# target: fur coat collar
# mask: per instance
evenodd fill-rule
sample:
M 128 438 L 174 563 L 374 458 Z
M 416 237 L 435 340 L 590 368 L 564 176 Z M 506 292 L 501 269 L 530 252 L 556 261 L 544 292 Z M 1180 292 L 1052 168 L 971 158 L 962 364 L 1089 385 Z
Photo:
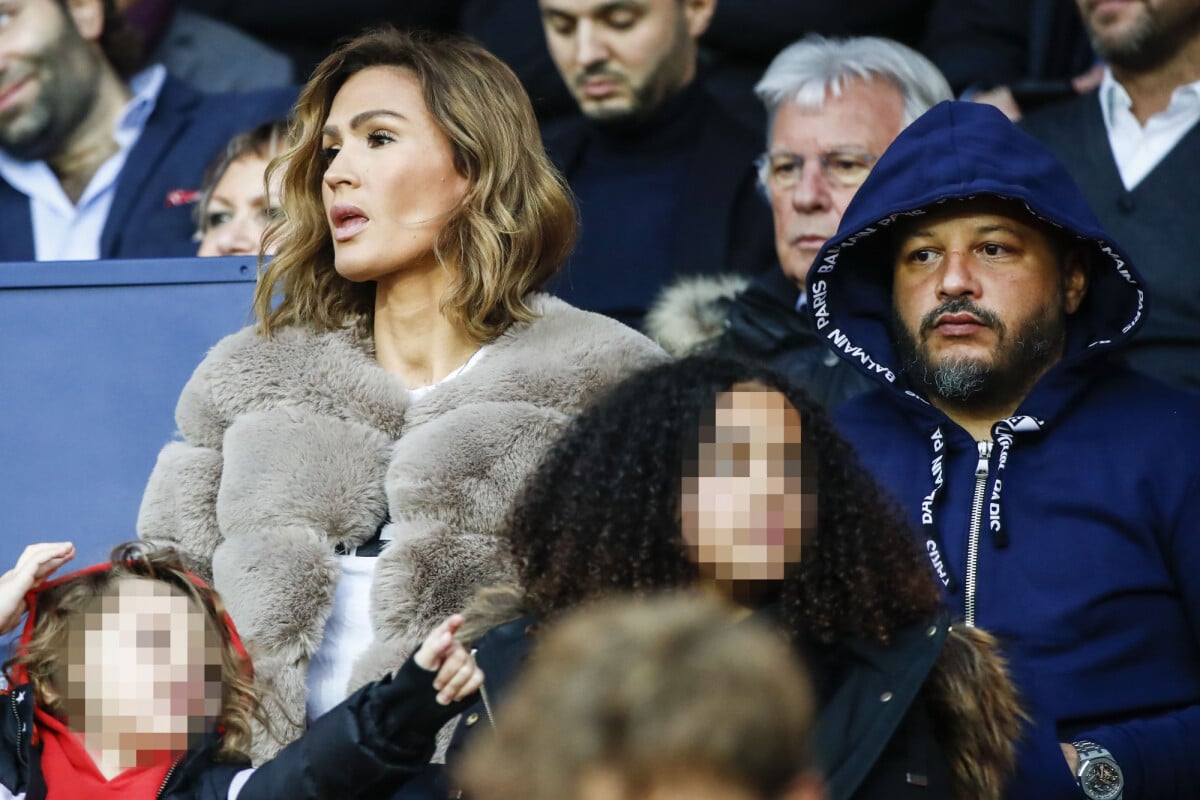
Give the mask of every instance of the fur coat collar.
M 307 662 L 321 643 L 339 574 L 334 545 L 363 543 L 388 519 L 392 540 L 379 557 L 370 598 L 374 642 L 356 663 L 346 693 L 399 667 L 432 626 L 463 606 L 476 588 L 508 578 L 502 538 L 507 510 L 522 483 L 569 420 L 600 391 L 635 370 L 666 357 L 651 341 L 612 320 L 576 309 L 550 296 L 536 296 L 538 319 L 511 327 L 465 372 L 414 399 L 400 379 L 377 366 L 370 343 L 348 330 L 323 333 L 293 327 L 266 340 L 249 327 L 215 345 L 184 388 L 175 413 L 182 439 L 164 447 L 149 481 L 138 519 L 139 537 L 182 549 L 199 573 L 211 577 L 250 648 L 272 725 L 285 743 L 298 735 L 305 716 Z M 259 736 L 256 763 L 279 747 Z

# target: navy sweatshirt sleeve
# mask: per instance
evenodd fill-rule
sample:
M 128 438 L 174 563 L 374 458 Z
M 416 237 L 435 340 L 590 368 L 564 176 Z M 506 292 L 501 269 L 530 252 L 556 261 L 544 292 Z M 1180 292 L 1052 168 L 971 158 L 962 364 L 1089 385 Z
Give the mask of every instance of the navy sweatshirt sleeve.
M 1083 731 L 1074 738 L 1094 741 L 1110 751 L 1125 775 L 1124 800 L 1182 800 L 1196 797 L 1200 776 L 1200 702 L 1184 708 Z M 1200 497 L 1200 474 L 1194 474 L 1177 496 L 1181 499 L 1160 543 L 1165 561 L 1173 570 L 1183 608 L 1190 610 L 1193 641 L 1176 643 L 1180 651 L 1191 651 L 1194 660 L 1200 657 L 1200 525 L 1193 499 Z

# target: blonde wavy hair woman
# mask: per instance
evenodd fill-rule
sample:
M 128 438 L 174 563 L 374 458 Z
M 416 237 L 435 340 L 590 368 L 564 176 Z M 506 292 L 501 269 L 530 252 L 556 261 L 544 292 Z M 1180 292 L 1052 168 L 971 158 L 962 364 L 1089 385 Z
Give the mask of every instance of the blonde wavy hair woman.
M 278 253 L 263 271 L 254 304 L 258 323 L 222 341 L 209 353 L 183 391 L 175 414 L 182 440 L 166 445 L 150 479 L 139 517 L 139 536 L 183 550 L 196 572 L 213 577 L 252 652 L 273 727 L 288 741 L 362 684 L 396 670 L 435 624 L 463 606 L 476 587 L 501 580 L 510 572 L 503 540 L 510 501 L 553 439 L 598 391 L 664 356 L 649 340 L 610 319 L 578 310 L 539 291 L 567 256 L 575 234 L 575 210 L 564 184 L 544 154 L 531 106 L 513 73 L 479 45 L 457 38 L 428 39 L 382 29 L 347 42 L 318 66 L 297 102 L 290 147 L 271 168 L 281 176 L 282 215 L 266 236 Z M 274 744 L 258 736 L 255 760 L 271 755 Z
M 408 223 L 413 231 L 433 232 L 431 255 L 444 272 L 447 289 L 440 306 L 478 344 L 496 338 L 510 323 L 530 320 L 536 315 L 526 300 L 530 292 L 540 289 L 559 268 L 574 244 L 577 217 L 564 181 L 547 160 L 531 105 L 516 76 L 479 45 L 466 40 L 442 39 L 434 44 L 390 29 L 360 37 L 353 46 L 325 60 L 315 71 L 296 104 L 293 136 L 297 144 L 275 166 L 283 170 L 283 219 L 268 232 L 268 241 L 278 240 L 279 254 L 266 270 L 254 303 L 263 331 L 268 334 L 282 325 L 302 323 L 333 331 L 351 321 L 369 325 L 381 300 L 374 284 L 338 274 L 335 265 L 338 241 L 329 235 L 328 208 L 321 202 L 329 159 L 328 117 L 338 92 L 354 77 L 380 68 L 408 73 L 397 79 L 420 93 L 432 128 L 445 139 L 450 166 L 462 182 L 461 196 L 452 204 Z M 272 309 L 273 293 L 281 292 L 283 301 Z

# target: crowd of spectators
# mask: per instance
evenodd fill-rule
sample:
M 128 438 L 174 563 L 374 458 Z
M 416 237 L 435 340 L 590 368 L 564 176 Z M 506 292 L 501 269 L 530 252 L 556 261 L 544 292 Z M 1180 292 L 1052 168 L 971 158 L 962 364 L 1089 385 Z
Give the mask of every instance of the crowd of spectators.
M 132 545 L 104 566 L 48 581 L 75 552 L 68 544 L 31 547 L 0 580 L 0 629 L 28 621 L 7 674 L 14 713 L 0 728 L 0 797 L 124 791 L 167 797 L 656 798 L 1183 800 L 1200 781 L 1200 528 L 1188 506 L 1200 485 L 1200 272 L 1190 262 L 1188 232 L 1200 219 L 1200 0 L 818 0 L 449 0 L 274 3 L 249 0 L 0 0 L 0 262 L 257 257 L 254 323 L 217 344 L 196 369 L 175 409 L 179 432 L 149 474 Z M 201 633 L 170 651 L 196 670 L 161 679 L 195 702 L 161 712 L 195 735 L 149 736 L 154 717 L 130 681 L 128 711 L 100 702 L 89 669 L 163 658 L 170 625 L 127 647 L 119 634 L 154 617 L 120 610 L 167 603 Z M 148 735 L 109 740 L 106 724 Z

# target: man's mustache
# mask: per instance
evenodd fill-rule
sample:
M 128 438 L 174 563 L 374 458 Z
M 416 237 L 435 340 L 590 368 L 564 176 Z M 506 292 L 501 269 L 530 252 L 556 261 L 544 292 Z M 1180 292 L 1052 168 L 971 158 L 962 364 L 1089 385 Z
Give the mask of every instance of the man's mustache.
M 597 63 L 584 68 L 576 77 L 573 82 L 576 86 L 581 88 L 586 82 L 599 78 L 609 80 L 616 82 L 624 82 L 626 77 L 622 74 L 612 70 L 605 63 Z
M 1005 326 L 996 313 L 978 306 L 966 297 L 959 297 L 945 301 L 924 316 L 921 322 L 919 333 L 923 337 L 936 326 L 938 320 L 942 315 L 966 313 L 970 314 L 986 326 L 994 329 L 1002 335 Z

